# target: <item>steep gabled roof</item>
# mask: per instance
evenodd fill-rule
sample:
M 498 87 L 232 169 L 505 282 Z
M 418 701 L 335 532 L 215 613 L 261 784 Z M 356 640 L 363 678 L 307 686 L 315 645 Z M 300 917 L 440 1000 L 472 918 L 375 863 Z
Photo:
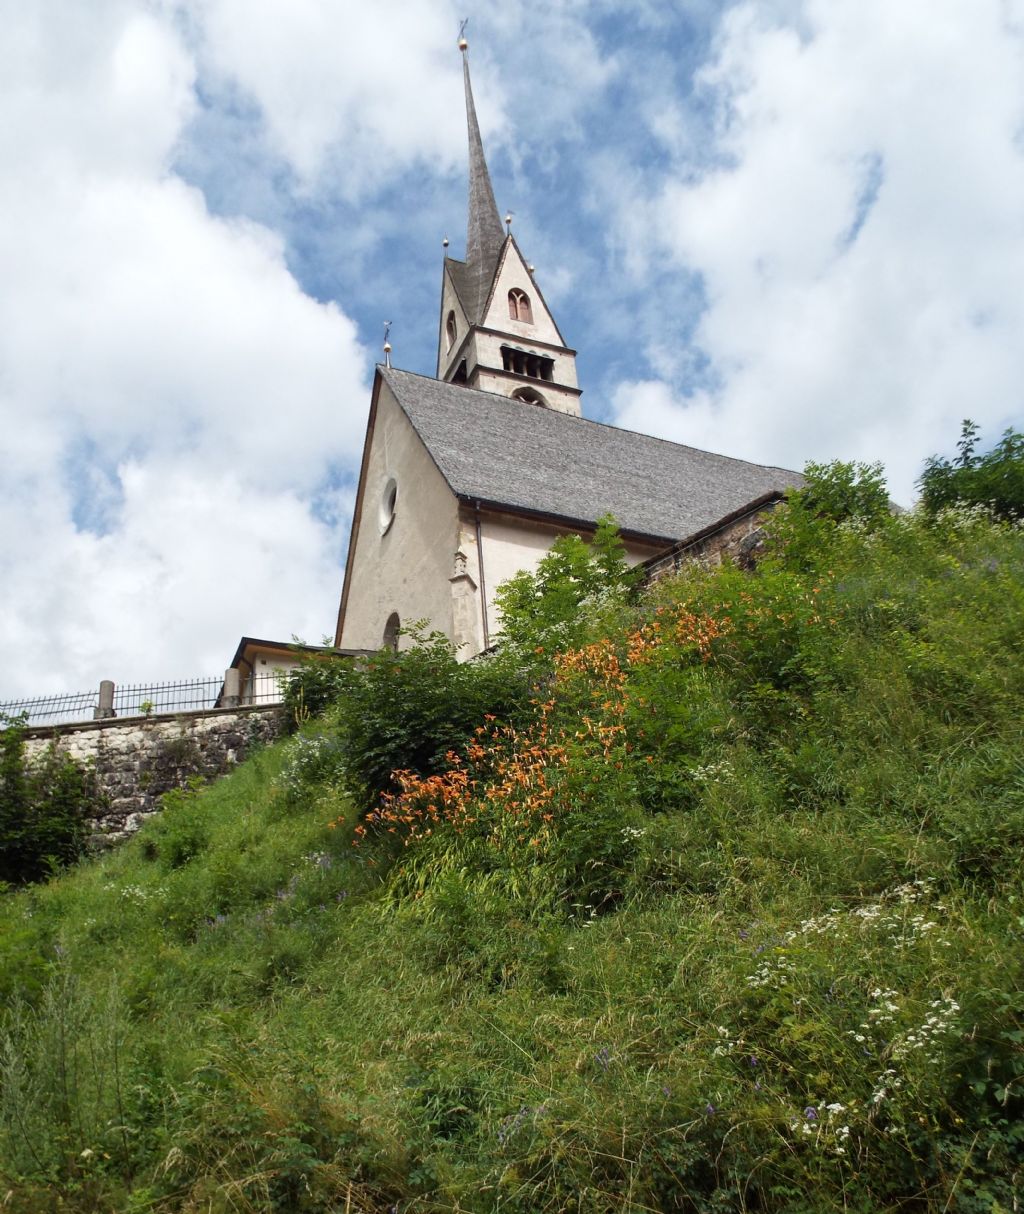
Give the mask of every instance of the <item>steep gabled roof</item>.
M 378 371 L 423 442 L 449 487 L 460 499 L 585 526 L 611 512 L 623 533 L 669 543 L 690 536 L 770 493 L 803 483 L 797 472 L 754 464 L 595 422 L 509 398 L 381 366 Z
M 482 320 L 485 307 L 495 275 L 497 261 L 489 262 L 464 262 L 446 256 L 444 264 L 470 325 L 479 325 Z

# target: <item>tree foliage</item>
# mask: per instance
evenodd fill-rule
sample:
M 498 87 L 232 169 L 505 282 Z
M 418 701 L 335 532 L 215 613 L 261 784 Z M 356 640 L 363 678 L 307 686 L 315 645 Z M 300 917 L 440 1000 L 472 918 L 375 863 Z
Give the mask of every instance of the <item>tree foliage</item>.
M 16 884 L 38 880 L 59 867 L 72 862 L 82 854 L 86 836 L 86 815 L 99 799 L 92 773 L 53 744 L 33 763 L 26 762 L 23 724 L 17 720 L 8 720 L 0 732 L 0 881 Z
M 820 519 L 838 523 L 853 519 L 876 521 L 887 516 L 890 510 L 888 494 L 881 462 L 866 463 L 858 461 L 845 462 L 837 460 L 826 463 L 809 462 L 805 468 L 805 485 L 793 494 L 791 500 L 798 500 L 804 508 Z
M 830 532 L 841 524 L 855 522 L 871 530 L 880 527 L 892 514 L 881 462 L 832 461 L 827 463 L 808 462 L 804 471 L 805 483 L 801 488 L 789 491 L 784 505 L 771 519 L 769 529 L 776 552 L 790 569 L 805 571 L 814 568 L 828 542 Z
M 945 507 L 960 504 L 987 506 L 997 518 L 1014 521 L 1024 518 L 1024 435 L 1008 427 L 998 442 L 986 453 L 979 455 L 980 429 L 972 420 L 964 419 L 954 459 L 934 455 L 928 458 L 918 483 L 921 493 L 921 502 L 927 512 L 933 515 Z
M 498 587 L 495 600 L 501 612 L 501 645 L 526 657 L 539 651 L 549 654 L 577 643 L 589 626 L 588 616 L 601 604 L 621 602 L 637 582 L 637 573 L 627 564 L 625 548 L 614 519 L 605 515 L 598 522 L 593 540 L 589 543 L 576 534 L 559 537 L 534 571 L 521 571 Z
M 554 653 L 580 641 L 598 607 L 622 603 L 634 581 L 614 519 L 601 519 L 591 544 L 574 535 L 559 537 L 534 572 L 522 572 L 498 587 L 495 598 L 502 612 L 502 631 L 495 652 L 464 662 L 445 635 L 415 626 L 403 633 L 409 642 L 397 652 L 385 648 L 357 664 L 346 658 L 315 655 L 288 677 L 285 703 L 296 718 L 325 713 L 325 726 L 333 740 L 332 762 L 341 773 L 341 782 L 363 813 L 377 807 L 381 796 L 396 791 L 395 771 L 426 778 L 445 769 L 449 752 L 460 748 L 486 719 L 501 725 L 522 722 L 535 711 L 533 688 L 549 674 Z
M 459 662 L 456 648 L 444 634 L 413 628 L 404 634 L 412 638 L 412 645 L 397 652 L 384 648 L 357 665 L 347 658 L 314 658 L 289 677 L 288 702 L 330 704 L 325 725 L 337 744 L 343 784 L 361 810 L 373 808 L 382 793 L 393 788 L 392 772 L 405 769 L 425 776 L 444 767 L 446 753 L 462 744 L 486 715 L 503 719 L 514 717 L 529 701 L 529 683 L 499 658 L 488 654 L 472 662 Z

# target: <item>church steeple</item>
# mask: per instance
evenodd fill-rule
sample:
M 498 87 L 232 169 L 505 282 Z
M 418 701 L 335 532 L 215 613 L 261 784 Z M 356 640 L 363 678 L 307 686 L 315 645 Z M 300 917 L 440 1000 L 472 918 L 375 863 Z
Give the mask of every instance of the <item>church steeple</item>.
M 437 377 L 579 415 L 579 391 L 575 379 L 575 351 L 567 348 L 512 234 L 504 231 L 488 171 L 474 103 L 465 37 L 460 36 L 459 47 L 462 53 L 468 141 L 468 215 L 465 261 L 444 257 Z
M 505 238 L 505 234 L 494 195 L 486 162 L 473 98 L 468 59 L 468 45 L 463 37 L 460 41 L 463 58 L 463 68 L 469 151 L 469 196 L 466 253 L 466 264 L 490 268 L 492 275 Z

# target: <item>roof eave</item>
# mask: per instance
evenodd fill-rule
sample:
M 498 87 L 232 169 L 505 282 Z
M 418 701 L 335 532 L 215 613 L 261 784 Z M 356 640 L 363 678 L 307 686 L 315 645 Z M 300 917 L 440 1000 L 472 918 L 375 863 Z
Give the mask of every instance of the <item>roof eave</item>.
M 781 490 L 771 490 L 684 538 L 670 542 L 669 547 L 663 552 L 656 554 L 642 564 L 646 565 L 662 560 L 668 556 L 680 553 L 706 540 L 725 528 L 746 517 L 755 514 L 769 506 L 773 507 L 786 498 L 786 492 Z
M 598 520 L 538 510 L 515 503 L 509 503 L 457 491 L 454 496 L 463 504 L 478 509 L 513 515 L 563 528 L 568 527 L 591 531 L 596 529 Z M 676 542 L 673 537 L 655 534 L 634 529 L 619 527 L 621 538 L 651 545 L 672 545 Z

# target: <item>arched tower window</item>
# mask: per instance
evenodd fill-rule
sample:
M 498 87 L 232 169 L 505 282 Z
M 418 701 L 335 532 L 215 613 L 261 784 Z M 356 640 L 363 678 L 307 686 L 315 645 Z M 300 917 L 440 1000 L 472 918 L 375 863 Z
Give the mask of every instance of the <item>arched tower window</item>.
M 521 290 L 514 288 L 508 292 L 509 313 L 510 319 L 532 324 L 532 311 L 529 297 Z
M 446 321 L 446 347 L 447 351 L 451 351 L 455 344 L 457 336 L 457 326 L 454 311 L 450 311 Z
M 389 617 L 386 623 L 382 640 L 382 648 L 397 652 L 398 646 L 398 639 L 400 628 L 400 618 L 397 612 L 393 612 Z
M 532 388 L 525 387 L 516 390 L 512 394 L 512 398 L 531 404 L 547 407 L 547 402 L 541 394 Z

